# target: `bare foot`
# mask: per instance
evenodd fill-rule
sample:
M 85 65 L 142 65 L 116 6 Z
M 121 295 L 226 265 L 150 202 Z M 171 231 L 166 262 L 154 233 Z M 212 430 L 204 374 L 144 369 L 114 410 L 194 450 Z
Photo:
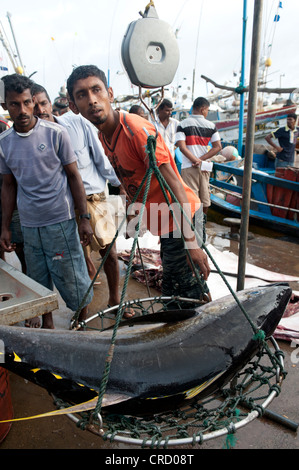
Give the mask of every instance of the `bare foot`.
M 32 328 L 40 328 L 41 326 L 41 322 L 39 317 L 37 317 L 27 320 L 25 320 L 25 327 Z

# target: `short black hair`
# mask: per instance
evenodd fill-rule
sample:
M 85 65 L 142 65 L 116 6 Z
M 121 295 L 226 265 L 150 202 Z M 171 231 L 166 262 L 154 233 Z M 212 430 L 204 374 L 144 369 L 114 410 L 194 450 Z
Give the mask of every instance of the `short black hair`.
M 173 108 L 173 104 L 169 99 L 165 98 L 161 103 L 158 108 L 158 111 L 164 109 L 166 107 Z
M 193 108 L 199 109 L 203 107 L 208 107 L 210 106 L 210 102 L 205 98 L 203 97 L 199 97 L 195 99 L 193 103 Z
M 144 111 L 142 107 L 143 106 L 137 105 L 132 105 L 129 111 L 129 113 L 138 114 L 138 111 Z
M 32 93 L 33 96 L 37 94 L 44 93 L 45 93 L 47 98 L 49 102 L 51 102 L 50 98 L 46 89 L 42 86 L 36 83 L 34 83 L 31 89 Z
M 25 90 L 29 89 L 32 96 L 32 87 L 34 83 L 32 80 L 25 76 L 14 73 L 16 74 L 7 75 L 2 77 L 1 80 L 3 81 L 5 90 L 5 99 L 6 101 L 7 92 L 15 92 L 19 94 L 23 93 Z
M 79 66 L 73 69 L 73 71 L 67 80 L 67 89 L 69 96 L 72 101 L 74 101 L 73 91 L 74 87 L 75 84 L 78 80 L 87 78 L 91 76 L 95 76 L 99 78 L 104 84 L 107 90 L 108 86 L 106 77 L 105 73 L 96 66 L 94 65 L 86 65 L 84 66 Z
M 297 120 L 297 115 L 294 113 L 291 113 L 287 114 L 287 117 L 290 117 L 296 120 Z

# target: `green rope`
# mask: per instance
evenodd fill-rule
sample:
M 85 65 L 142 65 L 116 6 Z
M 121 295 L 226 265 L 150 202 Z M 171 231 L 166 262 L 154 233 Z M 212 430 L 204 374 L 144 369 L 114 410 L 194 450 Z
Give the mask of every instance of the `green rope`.
M 180 228 L 174 213 L 171 207 L 170 202 L 167 196 L 165 189 L 166 188 L 175 202 L 178 203 L 181 212 L 191 227 L 194 232 L 198 241 L 200 239 L 199 235 L 194 225 L 190 220 L 171 189 L 164 178 L 156 164 L 155 151 L 154 144 L 155 140 L 155 136 L 149 136 L 148 139 L 147 150 L 149 157 L 150 164 L 154 171 L 156 177 L 157 177 L 165 198 L 169 206 L 177 227 Z M 244 315 L 251 326 L 256 336 L 259 331 L 250 318 L 243 307 L 238 298 L 214 259 L 204 243 L 202 241 L 201 246 L 206 252 L 213 263 L 219 274 L 229 290 Z M 187 254 L 192 265 L 193 270 L 199 282 L 198 272 L 195 268 L 188 250 L 187 249 Z M 182 235 L 184 240 L 183 233 Z
M 75 323 L 78 319 L 81 309 L 82 309 L 87 297 L 95 282 L 98 275 L 106 261 L 113 246 L 116 241 L 123 226 L 126 220 L 126 214 L 122 220 L 117 229 L 115 235 L 106 252 L 102 260 L 92 281 L 77 310 L 74 314 L 72 320 Z M 149 175 L 149 169 L 145 175 L 133 199 L 131 204 L 134 204 L 139 196 L 144 185 Z M 79 326 L 84 326 L 85 324 L 83 321 Z
M 143 180 L 142 184 L 140 186 L 138 194 L 139 194 L 143 186 L 143 182 L 147 181 L 146 183 L 141 209 L 139 213 L 138 222 L 136 226 L 135 235 L 132 247 L 125 279 L 120 302 L 117 313 L 110 346 L 106 359 L 104 372 L 99 392 L 99 396 L 97 404 L 94 410 L 94 416 L 96 416 L 100 413 L 102 404 L 103 397 L 105 392 L 109 376 L 114 350 L 118 327 L 122 317 L 122 313 L 124 297 L 127 289 L 127 286 L 131 272 L 132 265 L 135 254 L 139 231 L 140 229 L 140 224 L 142 220 L 143 214 L 145 208 L 145 204 L 149 190 L 153 171 L 153 170 L 150 166 Z M 137 198 L 135 196 L 135 201 Z

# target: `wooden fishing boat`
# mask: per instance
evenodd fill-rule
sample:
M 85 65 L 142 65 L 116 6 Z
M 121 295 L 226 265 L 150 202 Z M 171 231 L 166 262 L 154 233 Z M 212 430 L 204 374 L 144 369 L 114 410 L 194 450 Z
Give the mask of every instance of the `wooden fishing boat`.
M 253 161 L 251 195 L 251 200 L 249 216 L 249 224 L 254 225 L 263 226 L 271 230 L 297 237 L 299 237 L 299 168 L 293 167 L 274 169 L 274 160 L 271 160 L 265 155 L 254 154 Z M 242 211 L 243 171 L 243 160 L 236 160 L 221 164 L 219 163 L 214 163 L 212 176 L 210 180 L 211 190 L 211 207 L 217 212 L 226 216 L 240 218 Z
M 265 143 L 264 138 L 270 133 L 276 129 L 285 125 L 288 113 L 296 113 L 297 105 L 293 104 L 288 106 L 278 107 L 262 111 L 256 113 L 255 126 L 255 143 Z M 228 119 L 214 121 L 214 122 L 219 133 L 222 141 L 231 145 L 237 145 L 239 137 L 239 118 L 234 118 Z M 244 116 L 243 141 L 245 141 L 246 131 L 247 115 Z

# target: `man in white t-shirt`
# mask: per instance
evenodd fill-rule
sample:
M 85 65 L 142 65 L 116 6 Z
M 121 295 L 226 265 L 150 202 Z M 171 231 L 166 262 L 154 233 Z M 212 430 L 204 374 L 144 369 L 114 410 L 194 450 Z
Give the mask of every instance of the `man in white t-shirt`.
M 87 211 L 85 191 L 68 134 L 64 128 L 55 124 L 43 121 L 34 116 L 34 102 L 31 89 L 34 82 L 24 76 L 13 74 L 2 78 L 5 85 L 5 108 L 7 108 L 14 123 L 13 127 L 0 135 L 0 172 L 3 176 L 2 195 L 2 223 L 1 244 L 4 251 L 12 251 L 10 225 L 17 198 L 17 203 L 24 240 L 24 249 L 28 276 L 49 289 L 53 288 L 54 283 L 69 309 L 76 311 L 81 308 L 79 320 L 85 320 L 88 312 L 88 305 L 91 301 L 93 293 L 91 289 L 87 294 L 90 283 L 80 239 L 83 246 L 89 244 L 93 234 Z M 52 313 L 43 314 L 43 328 L 54 328 Z M 80 224 L 77 230 L 74 207 L 79 211 Z

